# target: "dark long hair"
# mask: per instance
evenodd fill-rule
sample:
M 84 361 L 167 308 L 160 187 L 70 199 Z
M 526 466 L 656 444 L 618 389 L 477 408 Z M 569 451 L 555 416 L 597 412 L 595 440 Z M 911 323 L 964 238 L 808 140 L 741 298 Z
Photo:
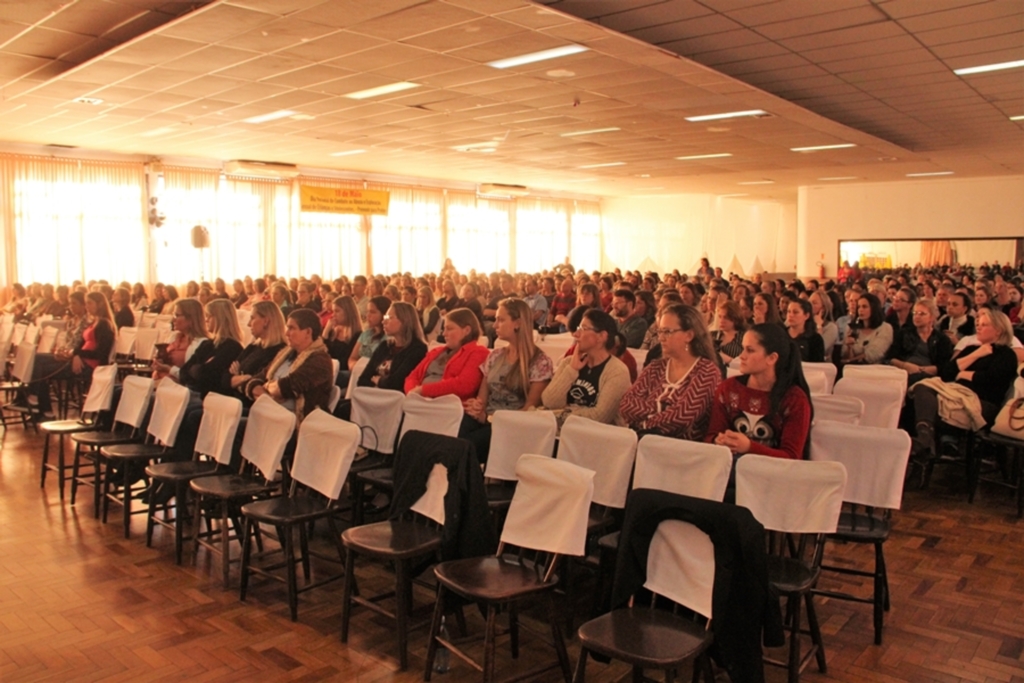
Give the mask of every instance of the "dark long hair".
M 811 408 L 811 418 L 813 422 L 813 406 L 809 387 L 802 371 L 802 361 L 799 348 L 784 328 L 774 323 L 761 323 L 753 326 L 748 330 L 758 338 L 758 342 L 764 349 L 766 354 L 776 353 L 778 357 L 775 367 L 776 380 L 769 394 L 770 411 L 767 418 L 771 419 L 782 404 L 783 398 L 792 386 L 796 386 L 804 393 Z M 810 438 L 805 442 L 804 459 L 809 459 Z
M 799 298 L 789 300 L 791 305 L 795 304 L 800 307 L 804 314 L 808 316 L 803 329 L 800 334 L 809 337 L 817 333 L 817 326 L 814 317 L 813 308 L 809 300 Z

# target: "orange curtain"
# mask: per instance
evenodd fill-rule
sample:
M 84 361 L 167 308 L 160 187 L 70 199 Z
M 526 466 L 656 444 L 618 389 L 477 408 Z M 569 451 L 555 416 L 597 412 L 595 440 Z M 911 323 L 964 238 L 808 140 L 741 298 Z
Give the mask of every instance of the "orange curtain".
M 945 240 L 940 240 L 936 241 L 922 241 L 920 261 L 922 266 L 927 267 L 932 267 L 942 265 L 950 265 L 953 261 L 953 254 L 950 242 Z

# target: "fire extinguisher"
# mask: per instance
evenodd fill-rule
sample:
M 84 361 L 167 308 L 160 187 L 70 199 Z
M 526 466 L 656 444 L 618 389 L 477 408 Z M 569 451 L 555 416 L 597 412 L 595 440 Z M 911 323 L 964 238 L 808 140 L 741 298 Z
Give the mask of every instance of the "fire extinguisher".
M 825 272 L 825 266 L 823 262 L 819 261 L 815 263 L 817 263 L 818 269 L 818 278 L 823 279 L 826 277 Z

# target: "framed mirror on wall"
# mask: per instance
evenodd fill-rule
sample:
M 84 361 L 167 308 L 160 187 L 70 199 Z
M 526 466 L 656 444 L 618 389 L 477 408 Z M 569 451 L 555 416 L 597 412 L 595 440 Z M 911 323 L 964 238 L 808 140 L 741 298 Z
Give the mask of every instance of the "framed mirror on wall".
M 862 269 L 872 270 L 915 266 L 919 264 L 925 267 L 948 265 L 979 266 L 983 264 L 1017 264 L 1024 260 L 1024 238 L 965 238 L 938 240 L 916 240 L 908 239 L 886 240 L 840 240 L 838 263 L 852 265 L 857 261 Z

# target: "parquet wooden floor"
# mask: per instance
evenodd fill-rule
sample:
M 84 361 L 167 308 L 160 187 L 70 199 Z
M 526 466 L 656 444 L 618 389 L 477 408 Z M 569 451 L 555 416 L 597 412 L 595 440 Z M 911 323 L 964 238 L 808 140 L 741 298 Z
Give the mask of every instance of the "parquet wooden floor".
M 106 526 L 93 519 L 89 492 L 74 508 L 58 499 L 55 480 L 49 478 L 45 490 L 38 487 L 41 438 L 14 426 L 4 437 L 0 458 L 0 680 L 5 681 L 350 681 L 364 683 L 421 681 L 426 629 L 411 633 L 410 671 L 398 673 L 391 625 L 363 609 L 355 614 L 349 645 L 339 643 L 340 588 L 338 583 L 300 597 L 300 622 L 289 621 L 283 587 L 257 582 L 245 604 L 239 601 L 236 589 L 222 591 L 216 562 L 202 553 L 197 564 L 174 565 L 172 537 L 158 530 L 153 549 L 145 548 L 143 517 L 135 519 L 132 539 L 123 539 L 118 515 Z M 872 646 L 870 607 L 818 599 L 828 655 L 829 676 L 820 675 L 812 664 L 803 681 L 981 683 L 1024 683 L 1023 522 L 1017 520 L 1007 492 L 983 489 L 974 505 L 939 479 L 929 492 L 909 492 L 887 550 L 893 606 L 886 620 L 884 646 Z M 391 576 L 381 567 L 361 563 L 356 571 L 365 592 L 388 586 Z M 869 549 L 845 546 L 829 548 L 831 559 L 868 568 Z M 629 673 L 623 666 L 590 665 L 587 679 L 599 683 L 620 680 Z M 529 666 L 552 652 L 525 633 L 521 666 Z M 433 677 L 441 683 L 458 683 L 479 679 L 468 667 L 455 660 L 449 673 Z M 770 683 L 785 681 L 782 670 L 767 671 Z M 428 604 L 431 593 L 417 588 L 417 603 Z M 470 627 L 479 629 L 483 621 L 469 610 Z M 506 647 L 499 669 L 510 667 Z M 570 642 L 573 661 L 579 649 Z M 552 674 L 538 681 L 561 680 Z

